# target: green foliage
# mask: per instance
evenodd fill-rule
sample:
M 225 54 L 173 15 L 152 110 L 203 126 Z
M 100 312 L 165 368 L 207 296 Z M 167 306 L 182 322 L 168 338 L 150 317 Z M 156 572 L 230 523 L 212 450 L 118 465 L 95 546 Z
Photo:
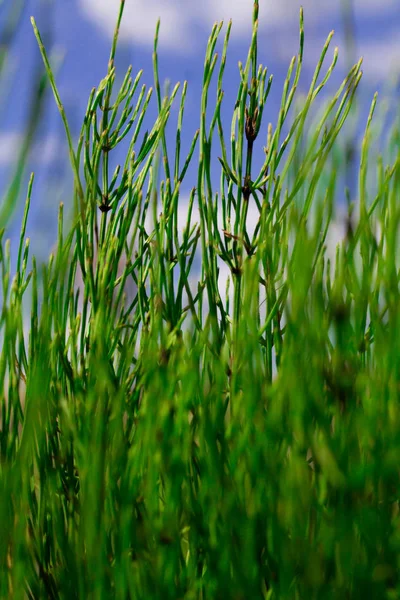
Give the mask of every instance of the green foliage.
M 253 144 L 259 134 L 272 79 L 257 61 L 258 2 L 254 3 L 253 34 L 246 64 L 240 64 L 240 84 L 232 121 L 230 157 L 222 126 L 223 78 L 231 23 L 227 28 L 218 77 L 216 105 L 207 131 L 208 90 L 218 62 L 214 49 L 223 24 L 213 26 L 205 59 L 200 125 L 184 161 L 180 154 L 186 86 L 182 90 L 173 164 L 168 156 L 165 129 L 178 88 L 161 97 L 157 63 L 158 23 L 153 57 L 158 116 L 151 131 L 141 135 L 141 127 L 152 93 L 143 86 L 135 102 L 141 73 L 133 80 L 129 69 L 118 92 L 115 88 L 115 54 L 122 2 L 106 77 L 91 94 L 77 147 L 73 143 L 51 68 L 34 21 L 34 29 L 67 135 L 74 178 L 75 217 L 66 235 L 60 206 L 57 249 L 40 273 L 33 258 L 31 271 L 25 231 L 34 176 L 29 185 L 15 277 L 10 274 L 9 244 L 1 244 L 2 292 L 0 378 L 2 382 L 0 440 L 0 598 L 195 599 L 399 598 L 399 410 L 400 358 L 398 265 L 396 251 L 399 222 L 400 158 L 398 130 L 392 134 L 393 163 L 376 160 L 377 194 L 372 199 L 367 190 L 371 121 L 376 102 L 374 97 L 364 137 L 359 174 L 360 217 L 338 246 L 334 270 L 326 255 L 326 239 L 333 213 L 338 168 L 334 144 L 349 114 L 361 74 L 358 61 L 310 128 L 317 97 L 331 77 L 338 54 L 324 72 L 324 61 L 332 35 L 327 39 L 306 97 L 300 104 L 293 102 L 302 69 L 304 35 L 301 11 L 299 53 L 290 64 L 276 126 L 269 125 L 264 165 L 253 175 Z M 198 180 L 190 195 L 186 224 L 178 227 L 180 189 L 198 142 Z M 211 149 L 216 128 L 221 146 L 220 190 L 216 191 L 211 176 Z M 123 167 L 109 173 L 109 153 L 129 134 L 131 139 Z M 31 296 L 29 340 L 24 322 L 23 299 Z M 254 232 L 249 229 L 249 210 L 260 214 Z M 226 293 L 221 284 L 222 267 L 230 272 Z M 157 185 L 161 154 L 165 178 Z M 194 259 L 201 252 L 201 272 L 196 273 Z M 194 206 L 199 208 L 199 222 L 194 222 Z
M 5 227 L 10 221 L 18 202 L 24 178 L 29 155 L 36 132 L 39 127 L 43 113 L 43 108 L 47 82 L 43 69 L 39 63 L 35 68 L 35 86 L 28 104 L 28 117 L 24 133 L 21 137 L 16 164 L 12 166 L 14 170 L 7 191 L 2 199 L 0 213 L 0 228 Z M 14 0 L 7 9 L 0 4 L 2 14 L 0 36 L 0 90 L 4 94 L 3 75 L 6 75 L 6 69 L 11 47 L 23 18 L 25 0 Z

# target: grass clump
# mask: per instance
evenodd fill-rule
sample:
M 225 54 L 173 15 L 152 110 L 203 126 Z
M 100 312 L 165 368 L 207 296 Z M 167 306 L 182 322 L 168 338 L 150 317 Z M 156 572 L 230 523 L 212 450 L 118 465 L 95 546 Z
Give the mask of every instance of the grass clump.
M 207 129 L 209 87 L 218 62 L 214 49 L 223 23 L 213 27 L 205 56 L 200 125 L 184 161 L 180 154 L 186 83 L 181 96 L 174 161 L 168 156 L 165 129 L 179 85 L 162 98 L 157 67 L 158 24 L 153 57 L 158 114 L 152 129 L 141 137 L 141 127 L 151 96 L 128 71 L 119 90 L 114 90 L 117 35 L 124 4 L 122 0 L 106 77 L 90 96 L 78 144 L 75 149 L 51 69 L 34 20 L 33 26 L 67 134 L 74 181 L 75 216 L 66 233 L 60 206 L 57 249 L 41 270 L 30 256 L 25 231 L 33 180 L 29 184 L 15 276 L 11 276 L 9 244 L 1 244 L 2 292 L 0 378 L 2 383 L 0 445 L 1 598 L 187 599 L 396 598 L 400 595 L 399 570 L 399 286 L 396 248 L 399 220 L 400 158 L 397 129 L 391 138 L 396 158 L 389 164 L 369 161 L 371 121 L 377 98 L 373 99 L 363 141 L 359 174 L 359 220 L 351 218 L 333 266 L 326 256 L 326 241 L 332 218 L 341 165 L 336 140 L 348 116 L 361 76 L 361 61 L 356 64 L 313 122 L 314 107 L 336 64 L 337 50 L 328 68 L 323 63 L 332 37 L 328 36 L 306 97 L 300 104 L 294 101 L 302 66 L 304 35 L 301 11 L 299 53 L 290 64 L 276 125 L 268 125 L 264 161 L 258 174 L 253 172 L 254 144 L 259 135 L 272 80 L 257 62 L 258 1 L 254 3 L 252 40 L 246 63 L 240 66 L 240 83 L 232 121 L 230 153 L 226 147 L 221 114 L 223 98 L 222 83 L 231 24 L 227 28 L 219 70 L 216 105 Z M 178 225 L 179 192 L 190 163 L 198 159 L 198 179 L 191 192 L 184 227 Z M 220 144 L 221 178 L 218 192 L 211 177 L 211 147 L 217 133 Z M 124 166 L 110 173 L 110 154 L 128 135 L 130 140 Z M 376 168 L 377 193 L 367 193 L 366 174 Z M 24 325 L 24 298 L 31 302 L 28 337 Z M 221 284 L 222 267 L 230 272 L 226 291 Z M 250 232 L 250 210 L 260 216 Z M 200 252 L 201 268 L 197 274 L 194 261 Z M 166 177 L 157 184 L 161 163 Z

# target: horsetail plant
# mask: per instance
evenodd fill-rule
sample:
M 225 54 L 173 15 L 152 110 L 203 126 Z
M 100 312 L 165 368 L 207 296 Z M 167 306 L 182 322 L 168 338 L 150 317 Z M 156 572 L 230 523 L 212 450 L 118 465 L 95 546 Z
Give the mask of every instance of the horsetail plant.
M 392 130 L 390 163 L 372 153 L 372 123 L 377 97 L 373 99 L 362 144 L 359 178 L 360 217 L 337 246 L 335 261 L 326 254 L 341 172 L 339 135 L 349 115 L 362 74 L 360 59 L 325 104 L 318 102 L 337 64 L 337 48 L 329 66 L 324 65 L 333 34 L 328 35 L 306 96 L 298 100 L 305 43 L 303 13 L 301 9 L 299 49 L 287 71 L 276 124 L 263 124 L 273 80 L 258 60 L 259 2 L 254 1 L 252 38 L 245 64 L 239 63 L 239 84 L 227 146 L 223 122 L 224 99 L 223 78 L 232 23 L 228 23 L 219 68 L 215 48 L 224 24 L 215 24 L 206 49 L 199 126 L 184 157 L 183 134 L 187 82 L 183 86 L 178 111 L 175 156 L 168 156 L 166 128 L 180 85 L 162 95 L 158 67 L 158 21 L 153 56 L 157 117 L 145 134 L 141 130 L 153 94 L 129 68 L 119 89 L 115 90 L 117 39 L 125 4 L 121 1 L 106 76 L 91 92 L 77 144 L 72 138 L 51 65 L 34 19 L 32 25 L 67 136 L 74 183 L 74 213 L 68 224 L 60 205 L 57 246 L 46 265 L 31 262 L 25 233 L 34 178 L 30 179 L 14 278 L 11 273 L 10 246 L 1 231 L 0 255 L 2 287 L 0 377 L 1 383 L 0 454 L 0 598 L 169 599 L 397 598 L 400 592 L 399 573 L 399 307 L 397 240 L 399 221 L 400 158 L 398 125 Z M 178 218 L 191 162 L 198 166 L 183 227 Z M 126 139 L 129 143 L 124 163 L 111 172 L 110 154 Z M 220 142 L 219 190 L 211 174 L 214 135 Z M 255 173 L 254 160 L 259 140 L 264 140 L 262 168 Z M 210 85 L 217 76 L 216 105 L 209 115 Z M 367 176 L 376 161 L 376 190 L 367 190 Z M 23 305 L 31 303 L 28 326 Z

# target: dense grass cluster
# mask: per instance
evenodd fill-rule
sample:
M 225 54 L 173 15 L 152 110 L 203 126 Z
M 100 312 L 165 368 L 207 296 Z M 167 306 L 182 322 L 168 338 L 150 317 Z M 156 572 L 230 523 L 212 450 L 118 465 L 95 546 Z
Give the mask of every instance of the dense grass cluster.
M 254 174 L 253 145 L 262 128 L 262 119 L 272 80 L 257 62 L 258 1 L 254 3 L 252 40 L 246 63 L 240 66 L 240 83 L 227 152 L 221 116 L 223 101 L 222 83 L 231 24 L 227 28 L 219 69 L 216 106 L 211 116 L 207 113 L 208 91 L 218 60 L 214 50 L 223 23 L 212 28 L 205 60 L 200 126 L 184 161 L 179 153 L 187 83 L 182 91 L 173 164 L 168 155 L 165 128 L 179 86 L 162 98 L 157 67 L 157 32 L 153 57 L 158 114 L 152 130 L 141 137 L 141 125 L 152 94 L 143 86 L 135 102 L 141 73 L 133 80 L 129 69 L 119 90 L 114 90 L 116 43 L 124 5 L 122 1 L 106 77 L 90 96 L 78 144 L 75 148 L 43 44 L 33 20 L 35 33 L 68 137 L 74 180 L 75 218 L 66 229 L 60 208 L 57 250 L 41 269 L 30 256 L 25 233 L 33 176 L 30 181 L 15 276 L 11 275 L 9 243 L 1 244 L 2 293 L 0 378 L 1 382 L 0 462 L 0 598 L 212 600 L 400 598 L 399 562 L 400 340 L 397 240 L 400 215 L 400 149 L 398 128 L 392 132 L 392 162 L 386 165 L 381 158 L 368 161 L 374 96 L 361 150 L 358 223 L 349 213 L 347 233 L 332 265 L 326 256 L 326 239 L 331 223 L 342 162 L 335 143 L 350 110 L 361 75 L 361 60 L 351 70 L 332 98 L 314 110 L 336 64 L 337 50 L 329 67 L 323 66 L 332 35 L 325 45 L 305 99 L 294 101 L 302 66 L 304 37 L 302 12 L 300 18 L 300 50 L 289 66 L 277 124 L 268 126 L 264 165 Z M 184 225 L 178 223 L 180 188 L 191 160 L 199 163 Z M 124 166 L 110 173 L 110 154 L 128 134 L 130 141 Z M 211 177 L 211 146 L 219 135 L 221 172 L 218 192 Z M 367 188 L 367 171 L 375 178 L 377 191 L 372 198 Z M 30 300 L 30 321 L 27 335 L 24 306 Z M 227 287 L 220 285 L 223 269 L 230 271 Z M 248 222 L 254 211 L 259 217 L 252 232 Z M 158 187 L 160 165 L 165 176 Z

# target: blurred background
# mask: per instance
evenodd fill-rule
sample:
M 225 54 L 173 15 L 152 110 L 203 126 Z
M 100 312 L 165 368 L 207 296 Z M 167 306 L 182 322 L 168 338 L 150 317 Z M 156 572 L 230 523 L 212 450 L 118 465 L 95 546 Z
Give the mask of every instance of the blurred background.
M 0 0 L 0 227 L 6 227 L 6 238 L 10 238 L 13 250 L 18 239 L 29 175 L 34 170 L 35 178 L 27 234 L 31 239 L 31 248 L 39 260 L 45 260 L 56 239 L 58 205 L 64 201 L 67 216 L 72 208 L 72 178 L 64 129 L 43 69 L 42 61 L 29 18 L 34 16 L 55 73 L 55 77 L 75 141 L 78 136 L 90 92 L 106 74 L 111 40 L 121 0 Z M 352 125 L 343 132 L 346 169 L 345 182 L 354 200 L 357 187 L 357 150 L 374 92 L 380 91 L 378 109 L 389 124 L 399 105 L 400 37 L 400 0 L 260 0 L 260 17 L 258 59 L 275 77 L 265 113 L 258 149 L 266 144 L 267 124 L 276 121 L 284 80 L 290 60 L 298 51 L 300 4 L 304 7 L 305 29 L 305 57 L 299 92 L 306 92 L 326 37 L 333 28 L 335 35 L 326 60 L 329 65 L 335 45 L 339 47 L 339 63 L 328 90 L 335 91 L 349 69 L 362 55 L 364 76 L 359 88 Z M 132 63 L 134 78 L 139 69 L 145 69 L 140 84 L 153 85 L 152 53 L 157 19 L 161 19 L 159 50 L 159 72 L 162 86 L 168 79 L 172 89 L 176 82 L 189 81 L 183 126 L 182 157 L 186 156 L 195 131 L 199 127 L 200 99 L 205 49 L 214 21 L 224 20 L 217 51 L 221 51 L 227 24 L 231 17 L 233 22 L 223 86 L 225 92 L 222 112 L 226 117 L 225 134 L 229 140 L 230 124 L 239 83 L 238 60 L 245 62 L 251 37 L 253 0 L 126 0 L 116 61 L 117 83 L 121 82 L 128 66 Z M 180 97 L 178 93 L 167 130 L 172 162 Z M 195 184 L 197 149 L 182 189 L 182 199 Z M 151 127 L 157 113 L 155 93 L 142 132 Z M 219 185 L 219 164 L 217 160 L 215 186 Z M 264 157 L 261 150 L 256 166 L 261 165 Z M 222 155 L 216 147 L 215 156 Z

